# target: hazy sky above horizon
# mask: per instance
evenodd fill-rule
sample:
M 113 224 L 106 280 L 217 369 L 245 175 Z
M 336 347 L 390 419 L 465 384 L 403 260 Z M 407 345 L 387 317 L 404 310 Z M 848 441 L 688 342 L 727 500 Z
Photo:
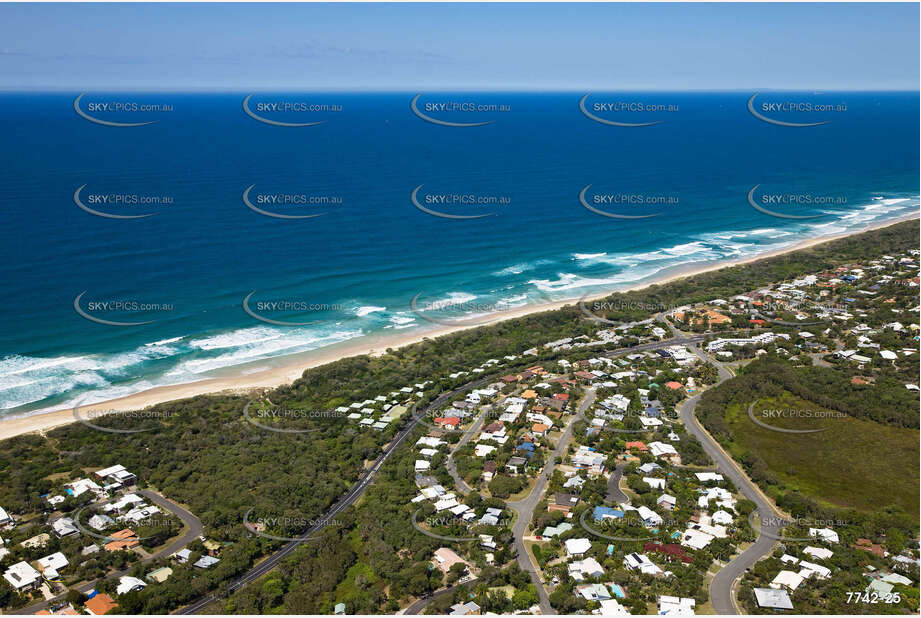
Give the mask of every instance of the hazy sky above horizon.
M 0 88 L 5 89 L 295 89 L 385 89 L 656 90 L 780 88 L 818 90 L 919 89 L 919 4 L 822 4 L 160 4 L 0 4 Z

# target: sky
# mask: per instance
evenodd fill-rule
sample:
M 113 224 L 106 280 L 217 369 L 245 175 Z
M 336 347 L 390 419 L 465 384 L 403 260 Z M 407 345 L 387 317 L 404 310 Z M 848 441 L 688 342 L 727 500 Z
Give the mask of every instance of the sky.
M 445 3 L 369 4 L 16 4 L 0 3 L 0 90 L 248 90 L 258 88 L 284 90 L 688 90 L 764 89 L 819 90 L 919 90 L 919 7 L 918 3 L 624 4 L 449 4 Z

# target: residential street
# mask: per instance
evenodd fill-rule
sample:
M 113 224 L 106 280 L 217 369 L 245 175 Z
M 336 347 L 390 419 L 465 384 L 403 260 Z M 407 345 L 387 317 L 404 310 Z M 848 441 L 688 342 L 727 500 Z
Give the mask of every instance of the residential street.
M 507 505 L 515 511 L 517 516 L 513 530 L 518 563 L 521 569 L 529 572 L 540 597 L 541 612 L 545 615 L 551 615 L 556 613 L 550 604 L 549 597 L 538 573 L 538 568 L 531 558 L 522 539 L 531 520 L 535 509 L 542 497 L 556 464 L 555 460 L 557 456 L 563 457 L 571 439 L 576 421 L 585 418 L 584 413 L 593 403 L 595 399 L 595 390 L 587 388 L 585 397 L 560 437 L 554 450 L 549 456 L 546 464 L 531 492 L 522 500 L 515 502 L 507 502 Z
M 151 490 L 139 490 L 135 493 L 142 495 L 158 506 L 178 516 L 182 521 L 186 529 L 184 534 L 164 548 L 149 556 L 142 558 L 142 564 L 173 554 L 202 534 L 202 522 L 192 513 Z M 9 612 L 15 614 L 34 614 L 42 610 L 47 609 L 49 605 L 64 601 L 66 594 L 56 595 L 51 599 Z M 94 582 L 84 582 L 70 588 L 86 593 L 94 588 Z M 113 579 L 128 574 L 129 569 L 110 573 L 106 578 Z
M 733 482 L 740 493 L 748 499 L 753 501 L 762 520 L 766 518 L 756 542 L 718 571 L 711 582 L 710 589 L 710 600 L 717 614 L 738 614 L 734 598 L 734 587 L 736 580 L 742 576 L 744 572 L 762 558 L 771 552 L 776 542 L 774 537 L 779 536 L 783 526 L 778 524 L 780 516 L 763 493 L 748 478 L 741 469 L 698 422 L 693 412 L 701 396 L 700 392 L 683 403 L 680 408 L 680 417 L 687 430 L 698 438 L 706 452 L 716 463 L 720 473 Z M 721 363 L 715 362 L 719 372 L 720 383 L 733 376 Z M 697 356 L 710 362 L 699 348 L 691 344 L 689 347 Z

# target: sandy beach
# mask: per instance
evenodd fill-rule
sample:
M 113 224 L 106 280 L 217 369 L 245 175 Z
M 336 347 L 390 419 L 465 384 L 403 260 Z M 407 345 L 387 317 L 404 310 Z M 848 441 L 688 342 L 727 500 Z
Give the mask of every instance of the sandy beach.
M 580 300 L 582 296 L 548 303 L 530 305 L 502 312 L 493 320 L 482 319 L 462 325 L 434 325 L 430 328 L 401 335 L 390 334 L 364 337 L 360 342 L 338 344 L 313 351 L 250 364 L 264 367 L 248 367 L 248 373 L 207 379 L 184 384 L 158 387 L 117 399 L 81 407 L 80 415 L 85 417 L 89 413 L 96 415 L 114 411 L 139 410 L 158 404 L 208 393 L 244 393 L 291 383 L 302 375 L 305 370 L 347 357 L 368 354 L 382 354 L 389 348 L 397 348 L 457 331 L 571 305 Z M 584 300 L 600 299 L 613 293 L 635 290 L 693 275 L 759 260 L 795 251 L 844 237 L 918 218 L 917 213 L 852 232 L 806 240 L 786 248 L 742 259 L 721 261 L 698 265 L 693 264 L 664 271 L 657 278 L 630 287 L 613 289 L 588 296 Z M 76 421 L 73 408 L 6 418 L 0 421 L 0 440 L 31 432 L 40 432 Z

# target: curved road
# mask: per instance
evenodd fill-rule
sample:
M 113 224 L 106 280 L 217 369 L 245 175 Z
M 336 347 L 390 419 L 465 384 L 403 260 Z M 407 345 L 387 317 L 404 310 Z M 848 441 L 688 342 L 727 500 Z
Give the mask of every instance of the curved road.
M 621 463 L 616 465 L 614 470 L 610 475 L 608 479 L 607 488 L 606 500 L 615 504 L 630 503 L 629 497 L 620 489 L 619 484 L 625 468 L 627 467 L 627 463 Z
M 142 558 L 141 563 L 147 563 L 172 554 L 184 547 L 202 534 L 203 527 L 201 521 L 192 513 L 151 490 L 139 490 L 135 492 L 142 495 L 158 506 L 173 513 L 181 519 L 187 530 L 183 535 L 162 549 L 146 557 Z M 47 609 L 49 605 L 65 602 L 66 592 L 42 602 L 9 612 L 15 614 L 34 614 L 41 610 Z M 81 583 L 69 588 L 87 593 L 95 587 L 95 582 Z M 129 573 L 130 568 L 107 574 L 106 579 L 118 578 Z
M 683 402 L 680 411 L 680 417 L 687 430 L 700 441 L 705 451 L 713 460 L 722 474 L 733 482 L 740 493 L 755 504 L 761 523 L 761 529 L 756 542 L 717 571 L 710 585 L 709 596 L 716 614 L 738 614 L 732 590 L 736 581 L 748 569 L 764 556 L 771 552 L 783 527 L 782 519 L 768 499 L 748 478 L 742 470 L 700 424 L 693 413 L 701 397 L 701 392 Z M 732 373 L 719 362 L 711 361 L 693 344 L 690 349 L 700 358 L 712 363 L 717 367 L 719 374 L 718 384 L 732 377 Z

